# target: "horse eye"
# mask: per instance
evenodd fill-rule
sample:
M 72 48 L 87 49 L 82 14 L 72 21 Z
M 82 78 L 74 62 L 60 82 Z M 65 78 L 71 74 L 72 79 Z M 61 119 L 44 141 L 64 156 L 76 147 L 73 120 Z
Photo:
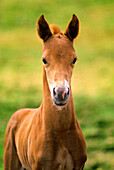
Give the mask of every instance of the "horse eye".
M 74 65 L 77 59 L 75 58 L 74 58 L 73 63 Z
M 47 64 L 47 61 L 43 58 L 42 60 L 44 64 Z

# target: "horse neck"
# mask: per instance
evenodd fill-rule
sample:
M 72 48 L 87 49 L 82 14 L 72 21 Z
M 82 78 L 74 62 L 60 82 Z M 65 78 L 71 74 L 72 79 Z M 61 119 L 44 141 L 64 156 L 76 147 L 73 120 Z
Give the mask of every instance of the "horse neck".
M 70 96 L 67 104 L 66 105 L 61 107 L 57 106 L 53 103 L 50 91 L 47 80 L 45 69 L 43 67 L 43 99 L 42 106 L 43 124 L 45 128 L 46 129 L 50 130 L 53 129 L 57 131 L 69 130 L 75 123 L 74 120 L 75 114 L 73 100 L 72 96 L 72 92 L 71 91 Z

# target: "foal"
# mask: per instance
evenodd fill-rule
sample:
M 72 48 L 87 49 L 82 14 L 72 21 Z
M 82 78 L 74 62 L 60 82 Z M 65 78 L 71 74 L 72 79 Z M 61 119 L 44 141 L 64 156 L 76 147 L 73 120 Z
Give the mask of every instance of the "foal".
M 54 26 L 54 34 L 52 34 L 48 24 L 42 15 L 39 19 L 37 23 L 37 30 L 38 34 L 43 41 L 42 62 L 43 60 L 43 101 L 41 105 L 38 109 L 23 109 L 19 110 L 13 114 L 7 126 L 5 137 L 4 164 L 4 170 L 20 170 L 24 169 L 31 170 L 82 170 L 84 166 L 85 162 L 87 158 L 87 154 L 85 140 L 78 122 L 76 118 L 75 113 L 72 95 L 71 88 L 71 79 L 72 73 L 77 57 L 74 50 L 73 45 L 73 40 L 77 37 L 79 29 L 79 21 L 76 15 L 73 15 L 71 20 L 64 34 L 62 34 L 58 28 Z

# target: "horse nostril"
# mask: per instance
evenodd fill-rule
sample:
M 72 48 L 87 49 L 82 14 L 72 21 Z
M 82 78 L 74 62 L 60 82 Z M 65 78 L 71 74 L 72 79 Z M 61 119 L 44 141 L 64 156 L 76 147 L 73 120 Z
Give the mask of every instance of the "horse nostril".
M 68 88 L 67 96 L 68 95 L 70 94 L 70 89 Z
M 55 99 L 60 100 L 64 100 L 68 99 L 70 93 L 70 89 L 66 87 L 57 87 L 53 88 L 53 95 Z
M 65 88 L 62 94 L 62 98 L 65 99 L 69 97 L 70 90 L 68 89 L 70 88 Z
M 53 93 L 55 97 L 56 95 L 55 88 L 53 88 Z

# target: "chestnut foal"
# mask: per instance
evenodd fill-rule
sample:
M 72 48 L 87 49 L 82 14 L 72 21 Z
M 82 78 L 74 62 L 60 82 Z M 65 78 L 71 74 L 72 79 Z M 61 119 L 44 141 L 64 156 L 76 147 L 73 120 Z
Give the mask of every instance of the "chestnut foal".
M 38 34 L 43 41 L 43 50 L 42 54 L 43 68 L 43 101 L 41 105 L 38 109 L 22 109 L 14 113 L 11 118 L 7 126 L 5 137 L 4 164 L 4 170 L 20 170 L 24 169 L 31 170 L 82 170 L 86 161 L 87 157 L 86 144 L 80 127 L 75 115 L 75 113 L 72 95 L 71 88 L 71 79 L 72 73 L 75 63 L 77 59 L 73 45 L 73 40 L 77 37 L 79 29 L 79 21 L 76 15 L 74 14 L 64 34 L 60 32 L 59 27 L 53 26 L 54 30 L 54 34 L 52 34 L 48 24 L 42 15 L 39 19 L 37 23 L 37 30 Z

